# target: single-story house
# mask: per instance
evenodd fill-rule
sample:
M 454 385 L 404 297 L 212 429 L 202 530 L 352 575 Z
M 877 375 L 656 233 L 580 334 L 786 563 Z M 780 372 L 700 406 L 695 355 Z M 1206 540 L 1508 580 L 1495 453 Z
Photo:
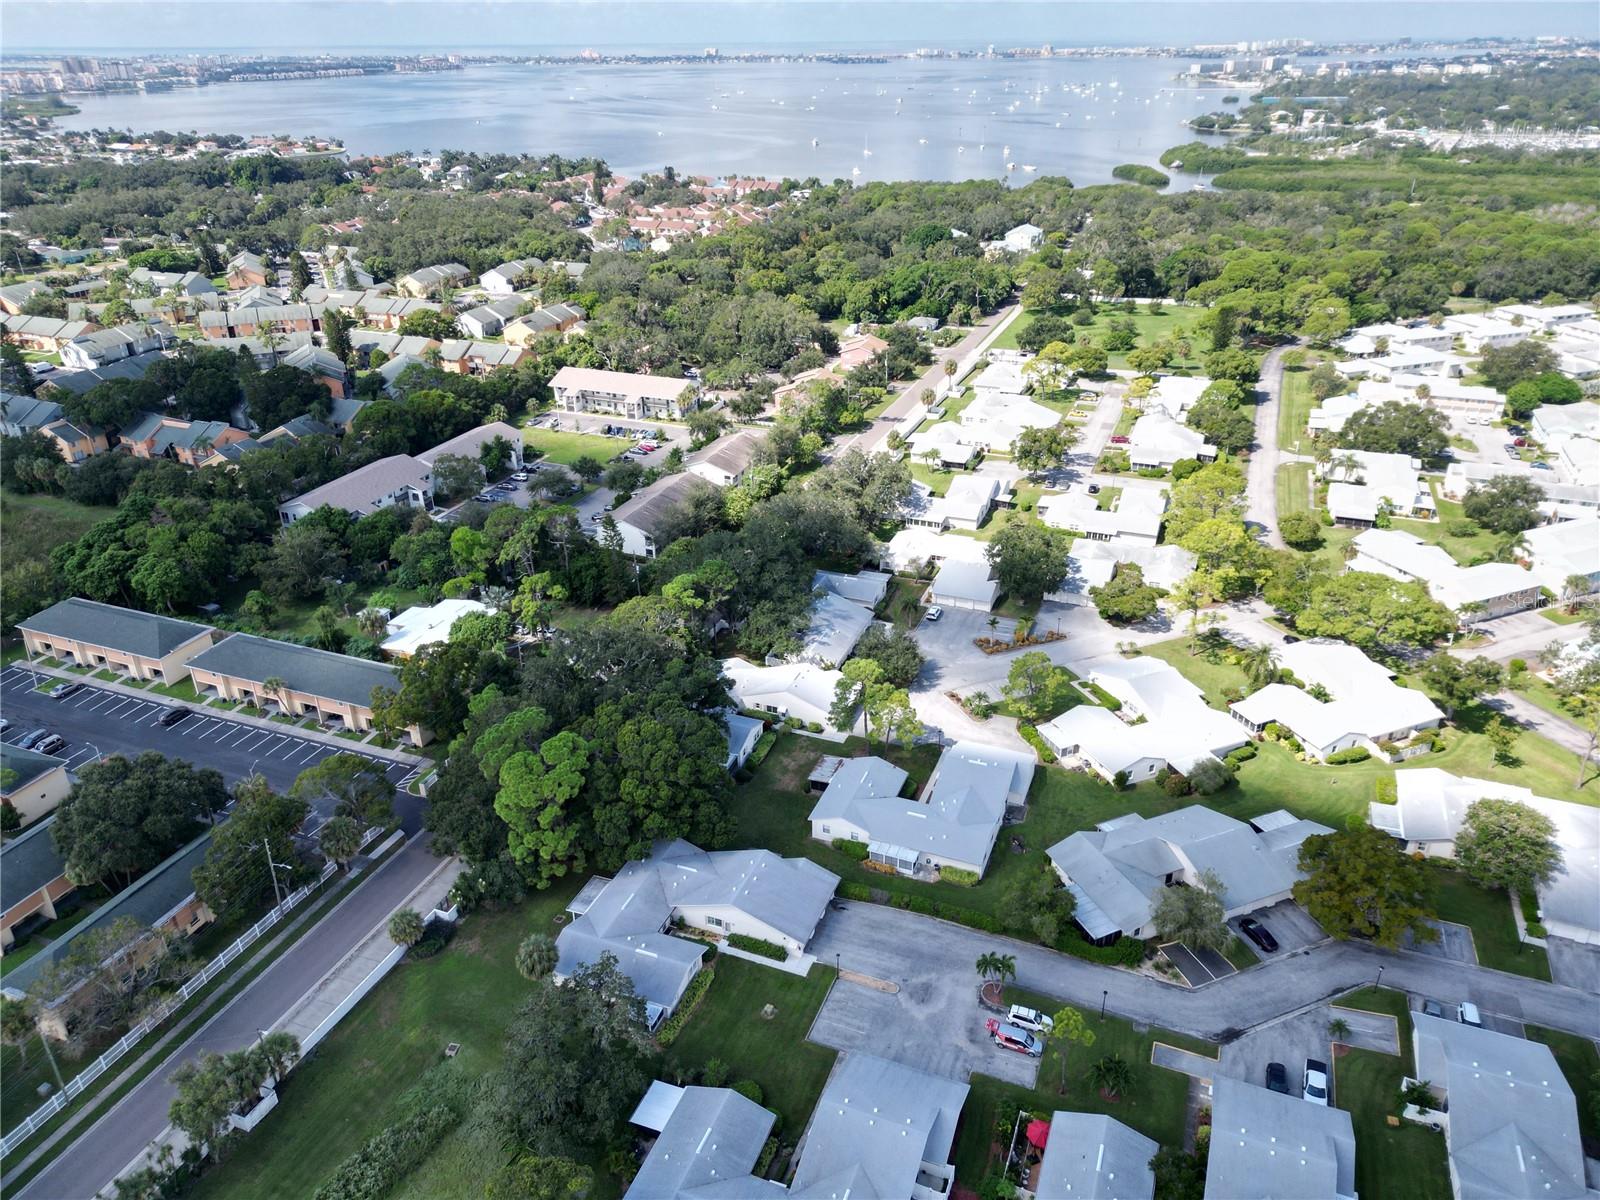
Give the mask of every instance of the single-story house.
M 727 736 L 728 754 L 725 766 L 730 772 L 741 768 L 753 752 L 765 729 L 765 722 L 731 711 L 726 711 L 719 715 Z
M 1090 589 L 1109 583 L 1118 565 L 1131 564 L 1139 567 L 1147 584 L 1172 591 L 1194 570 L 1195 556 L 1177 545 L 1150 545 L 1118 536 L 1104 541 L 1081 539 L 1075 540 L 1068 554 L 1068 572 L 1058 590 L 1045 597 L 1052 602 L 1072 604 L 1093 604 Z
M 1155 1181 L 1150 1163 L 1160 1148 L 1157 1143 L 1110 1116 L 1056 1110 L 1049 1121 L 1043 1156 L 1032 1192 L 1036 1200 L 1153 1200 Z
M 632 1123 L 658 1133 L 624 1200 L 684 1200 L 719 1197 L 747 1200 L 763 1197 L 911 1197 L 915 1200 L 934 1200 L 953 1191 L 952 1147 L 969 1086 L 856 1050 L 840 1057 L 818 1100 L 790 1186 L 752 1174 L 775 1124 L 774 1114 L 729 1088 L 681 1087 L 656 1080 L 631 1116 Z
M 892 576 L 886 572 L 866 570 L 851 574 L 824 570 L 819 570 L 814 573 L 811 585 L 813 592 L 823 591 L 837 596 L 874 611 L 886 594 Z
M 64 760 L 8 744 L 0 743 L 0 803 L 16 811 L 24 824 L 33 822 L 55 810 L 71 791 L 73 780 Z
M 1082 488 L 1042 496 L 1035 508 L 1040 520 L 1051 527 L 1074 531 L 1082 535 L 1082 540 L 1117 540 L 1124 543 L 1156 547 L 1168 502 L 1168 494 L 1164 488 L 1135 487 L 1131 485 L 1123 488 L 1113 507 L 1105 510 L 1099 509 L 1099 497 Z
M 18 624 L 28 655 L 56 658 L 72 666 L 117 669 L 138 680 L 157 680 L 172 686 L 189 676 L 189 661 L 212 644 L 214 631 L 210 626 L 74 597 L 62 600 Z
M 1218 757 L 1250 740 L 1227 715 L 1207 705 L 1201 690 L 1163 660 L 1147 657 L 1129 659 L 1113 658 L 1097 661 L 1088 672 L 1089 680 L 1116 698 L 1121 706 L 1117 712 L 1081 703 L 1038 727 L 1041 736 L 1060 758 L 1078 763 L 1110 782 L 1120 774 L 1130 783 L 1139 783 L 1170 767 L 1185 774 L 1199 762 Z
M 1204 436 L 1168 416 L 1163 412 L 1145 412 L 1131 427 L 1127 447 L 1130 465 L 1136 469 L 1155 468 L 1169 468 L 1177 461 L 1187 459 L 1210 461 L 1216 458 L 1216 448 L 1205 441 Z
M 1392 323 L 1386 322 L 1359 327 L 1335 344 L 1353 357 L 1368 357 L 1400 346 L 1441 351 L 1451 350 L 1455 334 L 1450 330 L 1426 322 L 1410 323 Z
M 1278 810 L 1245 823 L 1197 803 L 1150 819 L 1132 812 L 1098 824 L 1095 829 L 1077 832 L 1047 849 L 1052 865 L 1077 902 L 1075 920 L 1089 939 L 1103 943 L 1121 935 L 1140 939 L 1157 936 L 1153 916 L 1164 887 L 1198 886 L 1205 871 L 1213 872 L 1222 883 L 1222 902 L 1229 918 L 1288 899 L 1300 873 L 1297 865 L 1300 846 L 1307 837 L 1331 833 L 1331 829 Z
M 913 480 L 910 494 L 902 504 L 899 515 L 907 527 L 940 531 L 956 528 L 975 530 L 981 527 L 1001 492 L 1001 481 L 995 477 L 960 474 L 950 479 L 945 496 L 936 495 L 929 485 Z
M 1538 484 L 1545 494 L 1545 502 L 1539 507 L 1546 515 L 1567 518 L 1593 514 L 1600 509 L 1600 485 L 1593 483 L 1559 483 L 1552 481 L 1559 477 L 1552 470 L 1536 470 L 1529 463 L 1516 462 L 1494 463 L 1471 463 L 1458 461 L 1449 462 L 1440 489 L 1441 496 L 1453 500 L 1462 500 L 1472 486 L 1485 483 L 1497 477 L 1508 476 L 1530 480 Z
M 1463 568 L 1442 548 L 1405 531 L 1366 529 L 1350 543 L 1356 554 L 1346 565 L 1347 570 L 1373 572 L 1403 581 L 1421 581 L 1434 599 L 1457 612 L 1471 605 L 1469 620 L 1486 620 L 1535 606 L 1540 598 L 1540 580 L 1525 568 L 1512 563 L 1485 563 Z
M 1213 1081 L 1211 1141 L 1203 1200 L 1356 1200 L 1355 1163 L 1356 1147 L 1351 1114 L 1342 1108 L 1312 1104 L 1299 1097 L 1276 1092 L 1243 1081 L 1219 1076 Z
M 1375 802 L 1369 805 L 1369 822 L 1404 843 L 1407 852 L 1453 858 L 1456 838 L 1470 805 L 1483 798 L 1521 803 L 1552 820 L 1562 861 L 1550 880 L 1537 886 L 1541 921 L 1552 934 L 1586 943 L 1600 943 L 1600 808 L 1536 796 L 1527 788 L 1480 779 L 1460 777 L 1438 768 L 1425 767 L 1395 772 L 1396 798 L 1394 805 Z
M 1062 414 L 1021 394 L 1026 382 L 1014 391 L 985 389 L 984 380 L 1000 371 L 1016 377 L 1017 371 L 1006 363 L 989 366 L 978 380 L 976 398 L 959 414 L 960 441 L 991 451 L 1008 452 L 1024 431 L 1034 428 L 1050 429 L 1061 423 Z
M 791 661 L 809 662 L 824 668 L 840 667 L 850 655 L 856 644 L 873 623 L 873 610 L 831 591 L 823 590 L 814 598 L 810 611 L 810 623 L 804 633 L 800 649 L 790 657 Z
M 1209 377 L 1161 375 L 1155 378 L 1153 387 L 1141 403 L 1146 412 L 1158 411 L 1177 421 L 1181 421 L 1189 409 L 1194 406 L 1213 381 Z
M 454 625 L 461 617 L 473 614 L 492 614 L 494 610 L 480 602 L 464 598 L 447 598 L 429 606 L 413 606 L 391 618 L 387 624 L 387 636 L 379 648 L 385 655 L 395 658 L 408 658 L 427 646 L 448 642 Z
M 59 903 L 77 889 L 67 875 L 64 861 L 54 844 L 52 833 L 53 820 L 45 820 L 0 845 L 0 952 L 12 949 L 21 933 L 54 920 L 60 915 Z
M 636 419 L 662 419 L 679 420 L 698 407 L 697 390 L 692 380 L 569 366 L 563 366 L 550 381 L 557 407 L 560 411 L 613 414 Z
M 1337 523 L 1356 526 L 1372 526 L 1383 511 L 1399 516 L 1426 518 L 1435 515 L 1435 506 L 1431 490 L 1421 479 L 1419 464 L 1407 455 L 1339 450 L 1321 471 L 1328 482 L 1327 503 L 1330 514 Z
M 663 476 L 616 507 L 611 515 L 621 536 L 623 552 L 634 557 L 652 558 L 669 543 L 661 540 L 674 527 L 678 513 L 701 491 L 710 492 L 714 487 L 697 475 L 681 472 Z
M 692 456 L 687 465 L 687 471 L 719 487 L 734 486 L 742 480 L 763 440 L 763 434 L 754 430 L 740 430 L 724 436 Z
M 1487 348 L 1501 348 L 1525 341 L 1539 331 L 1537 325 L 1515 324 L 1493 312 L 1488 313 L 1458 314 L 1445 317 L 1442 327 L 1459 338 L 1468 352 L 1478 354 Z
M 827 729 L 832 728 L 831 712 L 838 682 L 844 678 L 839 671 L 825 669 L 806 662 L 788 663 L 769 666 L 757 666 L 739 658 L 728 658 L 722 662 L 723 673 L 730 681 L 729 693 L 740 708 L 750 711 L 769 713 L 781 719 L 790 719 Z
M 399 691 L 399 671 L 392 665 L 244 633 L 234 633 L 193 658 L 188 665 L 196 688 L 202 697 L 249 703 L 270 712 L 281 712 L 294 717 L 313 716 L 326 725 L 363 733 L 373 729 L 373 695 L 378 690 Z M 432 738 L 430 730 L 415 724 L 406 731 L 414 744 L 422 745 Z
M 1568 521 L 1560 521 L 1526 531 L 1523 536 L 1533 575 L 1537 582 L 1558 597 L 1565 598 L 1570 594 L 1568 581 L 1576 576 L 1587 581 L 1587 593 L 1600 589 L 1600 515 L 1591 515 Z
M 1007 231 L 1000 240 L 1001 247 L 1007 252 L 1026 253 L 1039 247 L 1042 243 L 1044 232 L 1041 228 L 1030 223 L 1023 223 Z
M 1541 1042 L 1419 1013 L 1412 1013 L 1412 1046 L 1417 1078 L 1425 1080 L 1443 1108 L 1427 1113 L 1428 1122 L 1443 1125 L 1453 1195 L 1461 1200 L 1497 1197 L 1547 1197 L 1551 1200 L 1588 1200 L 1596 1194 L 1586 1185 L 1586 1166 L 1575 1095 L 1550 1047 Z
M 152 930 L 165 930 L 186 937 L 215 919 L 215 915 L 195 894 L 192 873 L 203 861 L 212 836 L 209 829 L 97 909 L 92 916 L 76 924 L 4 975 L 3 990 L 14 997 L 24 995 L 47 970 L 67 957 L 79 940 L 127 917 Z M 75 1022 L 73 1000 L 83 981 L 77 980 L 58 996 L 39 997 L 38 1027 L 45 1036 L 65 1040 L 71 1033 Z M 136 946 L 130 953 L 141 953 Z
M 620 969 L 633 980 L 637 993 L 645 1000 L 651 1028 L 672 1012 L 700 966 L 705 945 L 667 932 L 675 922 L 723 934 L 741 933 L 782 946 L 790 956 L 802 956 L 837 887 L 839 877 L 805 858 L 783 858 L 767 850 L 705 852 L 681 839 L 658 842 L 646 860 L 630 862 L 596 892 L 586 887 L 568 908 L 574 919 L 558 934 L 558 982 L 608 952 L 617 956 Z
M 899 573 L 923 574 L 926 567 L 948 561 L 958 561 L 987 564 L 986 544 L 976 539 L 922 528 L 911 527 L 897 531 L 881 550 L 880 567 Z
M 930 605 L 989 612 L 998 599 L 1000 585 L 993 577 L 993 569 L 988 560 L 964 561 L 949 559 L 940 565 L 927 594 Z
M 1034 755 L 971 742 L 958 742 L 944 750 L 932 776 L 918 798 L 902 798 L 907 772 L 878 757 L 847 758 L 833 775 L 809 816 L 813 837 L 826 843 L 840 837 L 868 844 L 870 860 L 891 867 L 903 875 L 929 875 L 942 866 L 984 874 L 1007 808 L 1025 805 L 1035 766 Z
M 403 454 L 382 458 L 281 504 L 278 510 L 283 524 L 288 525 L 326 505 L 341 509 L 356 516 L 362 516 L 380 509 L 395 506 L 429 509 L 433 506 L 432 469 L 419 459 Z
M 1273 722 L 1289 729 L 1311 757 L 1321 760 L 1338 751 L 1360 746 L 1383 756 L 1383 743 L 1402 743 L 1419 731 L 1438 727 L 1444 715 L 1424 693 L 1395 684 L 1392 673 L 1366 657 L 1359 649 L 1338 641 L 1304 641 L 1279 648 L 1279 668 L 1291 672 L 1306 688 L 1320 686 L 1332 699 L 1323 702 L 1301 687 L 1285 683 L 1272 683 L 1230 706 L 1235 717 L 1254 733 L 1258 733 Z

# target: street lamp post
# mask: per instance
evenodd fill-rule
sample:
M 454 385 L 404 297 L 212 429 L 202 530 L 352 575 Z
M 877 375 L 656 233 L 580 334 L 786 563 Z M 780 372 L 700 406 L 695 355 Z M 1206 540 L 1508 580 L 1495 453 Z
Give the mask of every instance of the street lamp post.
M 1375 986 L 1381 986 L 1382 976 L 1386 965 L 1380 964 L 1377 970 L 1377 976 L 1375 982 Z
M 1100 1011 L 1100 1019 L 1103 1021 L 1105 1014 L 1108 995 L 1108 989 L 1102 991 L 1102 1003 Z

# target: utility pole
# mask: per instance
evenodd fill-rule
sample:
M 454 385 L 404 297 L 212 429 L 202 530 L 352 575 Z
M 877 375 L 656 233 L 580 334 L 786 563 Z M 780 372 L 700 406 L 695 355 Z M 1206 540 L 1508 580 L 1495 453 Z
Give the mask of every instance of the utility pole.
M 264 837 L 260 845 L 266 857 L 275 897 L 275 903 L 281 905 L 283 899 L 276 875 L 276 866 L 283 865 L 285 869 L 289 869 L 288 864 L 276 864 L 271 854 L 270 841 Z

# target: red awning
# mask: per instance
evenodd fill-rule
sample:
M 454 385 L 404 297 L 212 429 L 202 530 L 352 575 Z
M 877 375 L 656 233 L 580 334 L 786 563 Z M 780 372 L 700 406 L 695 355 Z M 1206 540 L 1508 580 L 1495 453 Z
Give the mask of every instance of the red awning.
M 1036 1119 L 1029 1123 L 1025 1134 L 1027 1141 L 1037 1148 L 1042 1149 L 1046 1146 L 1050 1130 L 1050 1122 Z

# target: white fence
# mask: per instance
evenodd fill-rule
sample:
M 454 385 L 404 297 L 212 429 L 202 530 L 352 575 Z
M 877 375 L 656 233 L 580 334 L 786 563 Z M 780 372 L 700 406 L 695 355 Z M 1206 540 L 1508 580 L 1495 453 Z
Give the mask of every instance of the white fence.
M 315 881 L 290 894 L 184 984 L 175 995 L 134 1026 L 90 1065 L 82 1070 L 60 1090 L 0 1140 L 0 1155 L 10 1153 L 115 1064 L 147 1034 L 159 1026 L 178 1008 L 203 988 L 265 933 L 310 895 L 338 869 L 330 861 Z M 361 844 L 363 848 L 382 830 L 371 828 L 366 831 Z

